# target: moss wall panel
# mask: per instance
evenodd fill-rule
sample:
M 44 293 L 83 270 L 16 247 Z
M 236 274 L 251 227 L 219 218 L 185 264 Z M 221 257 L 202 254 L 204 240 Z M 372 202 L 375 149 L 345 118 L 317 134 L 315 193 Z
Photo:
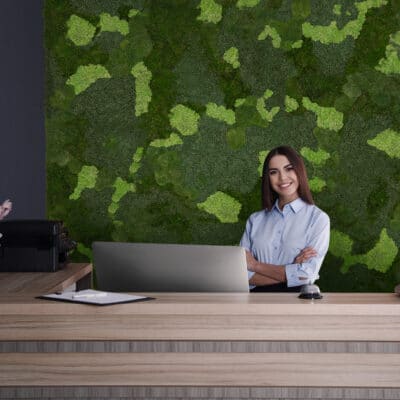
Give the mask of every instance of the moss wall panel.
M 400 80 L 400 2 L 386 0 L 342 1 L 292 0 L 100 0 L 47 0 L 45 4 L 47 67 L 47 145 L 48 217 L 64 220 L 79 245 L 73 257 L 78 261 L 90 257 L 90 244 L 95 240 L 183 243 L 236 244 L 240 239 L 247 216 L 260 207 L 260 165 L 267 151 L 280 144 L 288 144 L 298 149 L 306 160 L 312 190 L 317 204 L 330 215 L 332 224 L 331 246 L 321 271 L 320 287 L 333 291 L 390 291 L 400 278 Z

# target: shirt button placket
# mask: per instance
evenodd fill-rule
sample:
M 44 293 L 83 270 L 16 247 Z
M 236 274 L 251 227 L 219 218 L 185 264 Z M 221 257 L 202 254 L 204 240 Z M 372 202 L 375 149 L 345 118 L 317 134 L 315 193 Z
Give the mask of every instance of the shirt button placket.
M 278 236 L 276 238 L 275 236 L 274 245 L 274 250 L 277 251 L 279 246 L 281 242 L 281 235 L 282 229 L 280 226 L 277 231 Z M 280 220 L 278 222 L 279 225 L 281 226 L 283 222 L 284 216 L 282 213 L 280 216 Z

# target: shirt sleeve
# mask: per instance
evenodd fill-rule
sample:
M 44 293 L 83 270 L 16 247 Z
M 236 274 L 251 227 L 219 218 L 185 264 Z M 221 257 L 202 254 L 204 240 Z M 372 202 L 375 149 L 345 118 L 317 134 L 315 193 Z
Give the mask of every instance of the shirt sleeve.
M 240 242 L 240 246 L 251 253 L 252 253 L 250 236 L 251 232 L 252 226 L 251 218 L 249 218 L 246 223 L 246 227 Z M 252 279 L 250 278 L 256 273 L 253 271 L 249 271 L 248 269 L 248 280 Z M 254 285 L 250 285 L 250 289 L 254 288 L 255 286 Z
M 310 259 L 307 262 L 290 264 L 286 265 L 285 269 L 288 287 L 300 286 L 309 283 L 314 283 L 315 280 L 319 278 L 318 273 L 329 247 L 330 231 L 330 221 L 328 215 L 322 212 L 312 227 L 313 232 L 306 246 L 311 247 L 317 251 L 317 256 Z

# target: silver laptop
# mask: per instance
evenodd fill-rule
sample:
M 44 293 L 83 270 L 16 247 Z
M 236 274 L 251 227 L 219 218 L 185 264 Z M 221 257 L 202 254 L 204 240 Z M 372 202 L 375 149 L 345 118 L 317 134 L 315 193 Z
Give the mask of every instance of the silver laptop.
M 98 290 L 133 292 L 156 292 L 160 291 L 179 292 L 248 292 L 249 288 L 245 252 L 243 248 L 235 246 L 190 245 L 170 244 L 136 243 L 103 242 L 93 242 L 93 254 Z

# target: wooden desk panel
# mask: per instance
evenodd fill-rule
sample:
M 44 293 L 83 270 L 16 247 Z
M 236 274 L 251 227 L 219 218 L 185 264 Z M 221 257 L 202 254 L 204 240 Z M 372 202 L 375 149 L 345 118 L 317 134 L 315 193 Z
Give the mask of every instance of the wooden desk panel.
M 400 324 L 399 318 L 380 316 L 357 317 L 345 316 L 332 317 L 320 315 L 307 317 L 299 316 L 294 317 L 274 316 L 265 317 L 242 315 L 228 316 L 223 314 L 210 316 L 205 314 L 201 315 L 127 315 L 91 315 L 89 311 L 87 315 L 49 315 L 43 316 L 38 314 L 8 315 L 1 316 L 0 331 L 0 340 L 6 341 L 13 340 L 72 340 L 111 340 L 115 341 L 134 340 L 232 340 L 275 341 L 279 340 L 298 341 L 399 341 Z
M 28 354 L 4 353 L 0 366 L 0 386 L 79 386 L 83 385 L 96 386 L 174 386 L 283 387 L 349 387 L 400 388 L 400 357 L 396 354 L 330 354 L 316 353 L 304 354 L 214 353 L 129 353 L 113 354 L 91 353 L 65 354 L 50 353 L 46 354 Z

